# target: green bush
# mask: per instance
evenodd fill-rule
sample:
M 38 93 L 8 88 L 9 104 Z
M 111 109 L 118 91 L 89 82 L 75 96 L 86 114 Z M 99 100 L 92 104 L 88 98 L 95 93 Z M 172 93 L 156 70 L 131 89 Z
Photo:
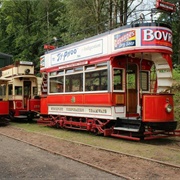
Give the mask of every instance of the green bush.
M 174 95 L 174 106 L 175 120 L 179 121 L 178 122 L 178 126 L 180 129 L 180 66 L 177 66 L 173 71 L 173 83 L 172 92 Z

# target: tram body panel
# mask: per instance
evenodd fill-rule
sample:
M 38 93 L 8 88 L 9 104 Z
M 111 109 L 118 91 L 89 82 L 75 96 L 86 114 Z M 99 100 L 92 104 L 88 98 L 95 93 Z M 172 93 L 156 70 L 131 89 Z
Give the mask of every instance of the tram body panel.
M 111 119 L 115 119 L 119 117 L 125 117 L 125 111 L 126 107 L 123 105 L 124 101 L 125 100 L 120 100 L 119 94 L 114 94 L 113 97 L 111 93 L 92 93 L 90 94 L 74 94 L 68 95 L 64 94 L 60 95 L 50 95 L 45 98 L 41 98 L 41 114 L 56 114 L 65 116 L 69 116 L 70 115 L 75 116 L 79 115 L 81 117 L 102 118 Z M 120 105 L 116 105 L 115 107 L 115 104 L 122 104 Z
M 1 106 L 0 111 L 0 116 L 3 115 L 8 115 L 9 113 L 9 102 L 7 101 L 0 101 L 0 108 Z
M 92 118 L 105 119 L 109 119 L 113 120 L 119 117 L 124 117 L 125 113 L 124 107 L 114 107 L 110 106 L 105 107 L 97 106 L 76 106 L 70 105 L 72 106 L 64 105 L 54 105 L 48 104 L 48 114 L 53 115 L 70 116 L 76 117 L 80 117 L 85 118 L 85 117 Z
M 163 94 L 161 95 L 143 95 L 143 121 L 146 122 L 150 122 L 148 121 L 155 122 L 165 122 L 174 121 L 174 111 L 168 112 L 168 108 L 173 108 L 173 95 L 169 95 Z M 168 107 L 169 106 L 171 107 Z
M 54 95 L 50 95 L 47 97 L 48 101 L 48 103 L 53 104 L 59 104 L 68 105 L 66 104 L 75 105 L 93 105 L 110 106 L 112 104 L 111 97 L 111 93 L 97 93 L 93 92 L 95 93 L 91 93 L 81 94 L 82 93 L 74 94 L 64 94 Z
M 48 107 L 47 98 L 45 97 L 41 97 L 40 102 L 40 113 L 44 115 L 48 115 Z
M 17 118 L 21 118 L 22 119 L 29 116 L 29 113 L 32 117 L 34 112 L 34 114 L 37 114 L 40 110 L 40 99 L 36 98 L 38 94 L 38 79 L 34 74 L 34 66 L 32 62 L 22 61 L 18 61 L 13 64 L 2 68 L 1 67 L 2 77 L 2 78 L 9 79 L 8 84 L 8 90 L 7 94 L 8 94 L 7 100 L 9 101 L 9 110 L 11 119 Z

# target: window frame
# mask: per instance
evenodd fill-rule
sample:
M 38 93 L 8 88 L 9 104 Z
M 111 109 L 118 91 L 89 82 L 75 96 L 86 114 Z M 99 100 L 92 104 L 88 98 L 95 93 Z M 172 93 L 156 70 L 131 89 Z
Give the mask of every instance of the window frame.
M 70 68 L 69 67 L 62 70 L 59 70 L 51 72 L 48 73 L 48 94 L 50 95 L 57 94 L 61 93 L 66 94 L 72 93 L 70 94 L 77 93 L 92 93 L 103 92 L 107 92 L 109 88 L 109 81 L 110 77 L 109 65 L 109 61 L 104 61 L 106 62 L 103 62 L 95 64 L 90 64 L 82 66 L 83 65 Z M 104 90 L 99 90 L 87 91 L 85 90 L 86 78 L 86 73 L 96 72 L 100 71 L 104 71 L 102 70 L 106 70 L 107 72 L 105 79 L 107 79 L 106 82 L 106 89 Z M 81 84 L 82 82 L 82 90 L 76 91 L 66 91 L 66 84 L 67 76 L 74 76 L 77 74 L 82 74 L 81 79 L 82 79 Z M 51 79 L 55 78 L 59 78 L 57 77 L 62 77 L 63 79 L 63 92 L 50 92 L 51 86 Z
M 113 67 L 112 70 L 112 91 L 115 92 L 124 92 L 125 90 L 124 81 L 125 83 L 124 79 L 124 75 L 125 71 L 124 68 Z M 122 71 L 121 82 L 121 89 L 114 89 L 114 71 L 115 69 L 120 70 Z

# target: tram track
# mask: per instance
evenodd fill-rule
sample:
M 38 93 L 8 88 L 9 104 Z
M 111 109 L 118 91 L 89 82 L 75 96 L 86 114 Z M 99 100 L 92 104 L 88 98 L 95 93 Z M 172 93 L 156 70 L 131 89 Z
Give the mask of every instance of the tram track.
M 33 133 L 25 131 L 22 129 L 15 128 L 11 128 L 7 127 L 7 128 L 0 129 L 0 134 L 23 142 L 47 151 L 54 154 L 60 155 L 85 164 L 112 174 L 125 179 L 138 179 L 146 176 L 152 179 L 159 172 L 161 175 L 159 176 L 164 176 L 167 174 L 161 174 L 161 172 L 169 172 L 169 175 L 174 175 L 178 173 L 180 169 L 180 166 L 169 163 L 156 160 L 126 153 L 119 152 L 97 146 L 93 146 L 78 142 L 60 139 L 58 138 L 40 133 Z M 157 172 L 149 172 L 153 167 L 153 171 L 156 169 Z M 50 141 L 52 143 L 46 143 Z M 162 177 L 165 179 L 167 178 Z M 137 166 L 138 163 L 138 168 Z
M 120 152 L 105 148 L 99 147 L 101 146 L 96 146 L 90 145 L 80 142 L 68 140 L 63 139 L 61 140 L 66 141 L 72 143 L 76 143 L 84 146 L 91 147 L 92 147 L 99 150 L 109 152 L 114 153 L 121 156 L 124 155 L 122 156 L 127 156 L 135 158 L 139 158 L 140 159 L 149 161 L 157 163 L 164 165 L 165 165 L 176 168 L 180 168 L 180 166 L 169 163 L 166 163 L 162 161 L 160 161 L 153 159 L 148 158 L 140 156 L 134 155 L 127 153 Z M 167 146 L 165 147 L 167 148 L 174 151 L 180 151 L 180 149 L 176 148 L 171 148 Z M 42 133 L 38 133 L 42 135 L 44 134 Z M 50 137 L 57 138 L 53 136 L 52 136 Z

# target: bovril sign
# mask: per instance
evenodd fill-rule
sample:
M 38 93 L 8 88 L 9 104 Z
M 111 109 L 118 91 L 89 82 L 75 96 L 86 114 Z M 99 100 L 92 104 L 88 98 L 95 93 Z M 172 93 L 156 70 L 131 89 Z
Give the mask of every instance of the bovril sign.
M 141 31 L 141 46 L 164 46 L 172 48 L 172 32 L 170 30 L 161 28 L 142 28 Z

